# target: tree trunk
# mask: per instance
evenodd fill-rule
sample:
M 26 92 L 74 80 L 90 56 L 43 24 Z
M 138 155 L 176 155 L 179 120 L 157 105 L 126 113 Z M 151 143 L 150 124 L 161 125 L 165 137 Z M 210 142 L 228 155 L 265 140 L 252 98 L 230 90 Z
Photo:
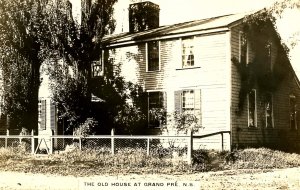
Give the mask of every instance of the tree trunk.
M 33 63 L 31 66 L 31 77 L 30 86 L 31 92 L 27 94 L 29 95 L 28 99 L 29 103 L 29 108 L 27 117 L 28 119 L 26 123 L 27 124 L 26 128 L 30 131 L 32 130 L 34 131 L 34 135 L 38 135 L 38 101 L 39 97 L 40 77 L 40 71 L 39 71 L 41 63 Z

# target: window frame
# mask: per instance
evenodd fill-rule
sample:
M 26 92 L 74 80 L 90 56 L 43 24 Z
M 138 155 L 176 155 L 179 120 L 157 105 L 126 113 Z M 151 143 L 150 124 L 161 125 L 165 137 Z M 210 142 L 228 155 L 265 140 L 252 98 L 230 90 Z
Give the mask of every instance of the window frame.
M 160 45 L 161 47 L 161 42 L 158 40 L 154 40 L 152 41 L 146 42 L 146 72 L 156 72 L 161 71 L 161 55 L 160 53 L 161 49 Z M 156 70 L 149 70 L 149 43 L 152 42 L 157 42 L 158 44 L 158 69 Z
M 181 50 L 181 68 L 184 69 L 188 68 L 192 68 L 196 67 L 195 50 L 195 36 L 187 36 L 189 37 L 184 37 L 180 38 Z M 194 54 L 191 54 L 193 56 L 193 60 L 192 61 L 193 65 L 190 65 L 184 64 L 188 61 L 184 59 L 187 57 L 185 56 L 190 56 L 190 54 L 188 54 L 189 55 L 182 53 L 184 52 L 184 48 L 186 48 L 188 47 L 184 45 L 187 43 L 188 44 L 190 49 L 192 49 L 192 53 Z M 191 47 L 193 48 L 190 48 Z
M 257 128 L 257 94 L 256 89 L 252 89 L 251 92 L 254 92 L 254 107 L 255 105 L 254 112 L 254 120 L 253 125 L 250 125 L 250 95 L 248 92 L 248 111 L 247 109 L 248 113 L 248 128 Z
M 249 43 L 247 38 L 245 34 L 245 32 L 241 31 L 239 33 L 239 61 L 241 64 L 242 60 L 242 37 L 244 36 L 246 41 L 246 45 L 245 48 L 246 46 L 245 59 L 245 64 L 247 65 L 249 62 L 249 46 L 248 48 Z
M 91 71 L 92 78 L 100 77 L 104 75 L 104 51 L 102 51 L 101 54 L 101 56 L 99 60 L 96 60 L 92 61 L 91 65 L 91 69 L 92 73 Z M 100 68 L 100 69 L 99 73 L 98 71 L 96 76 L 95 72 L 96 73 L 95 71 L 95 67 Z
M 183 113 L 188 110 L 192 111 L 190 112 L 195 112 L 195 90 L 191 89 L 185 89 L 187 90 L 182 90 L 180 100 L 181 113 Z M 182 106 L 184 105 L 184 98 L 185 98 L 184 94 L 187 93 L 191 94 L 192 91 L 193 101 L 193 105 L 192 107 L 194 108 L 190 108 L 186 106 Z
M 289 98 L 289 116 L 290 120 L 289 118 L 290 125 L 290 129 L 293 130 L 298 130 L 297 121 L 297 109 L 296 96 L 294 95 L 290 95 Z M 293 129 L 292 126 L 292 119 L 291 112 L 292 114 L 291 110 L 292 112 L 291 108 L 292 110 L 291 103 L 291 99 L 295 99 L 294 100 L 295 103 L 293 108 L 294 110 L 294 123 L 295 127 Z
M 269 41 L 266 45 L 267 61 L 267 69 L 269 72 L 273 72 L 273 68 L 272 57 L 272 43 L 270 42 Z
M 267 128 L 274 128 L 274 102 L 273 93 L 269 92 L 267 92 L 266 95 L 265 108 L 264 106 L 265 112 L 265 127 Z M 266 103 L 267 105 L 267 96 L 270 95 L 271 99 L 271 115 L 270 113 L 271 117 L 271 122 L 272 126 L 270 127 L 268 125 L 268 120 L 267 109 L 266 105 L 267 107 Z
M 158 109 L 162 109 L 166 108 L 164 104 L 166 93 L 165 91 L 161 91 L 157 90 L 159 91 L 148 91 L 147 94 L 148 95 L 147 98 L 147 102 L 148 106 L 147 111 L 148 119 L 147 124 L 148 128 L 161 128 L 161 124 L 160 122 L 158 126 L 156 126 L 150 123 L 150 93 L 158 93 L 159 97 L 158 98 L 161 104 L 161 106 L 157 107 L 154 108 Z M 161 102 L 160 99 L 160 98 L 162 98 Z

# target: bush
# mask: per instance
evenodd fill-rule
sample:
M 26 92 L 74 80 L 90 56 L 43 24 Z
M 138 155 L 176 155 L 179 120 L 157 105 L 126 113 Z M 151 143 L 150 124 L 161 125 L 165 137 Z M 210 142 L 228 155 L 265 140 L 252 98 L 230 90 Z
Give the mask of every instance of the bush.
M 91 135 L 91 133 L 92 129 L 98 125 L 98 122 L 93 118 L 87 118 L 85 122 L 79 125 L 80 126 L 74 129 L 73 135 L 77 136 L 81 136 L 85 137 Z

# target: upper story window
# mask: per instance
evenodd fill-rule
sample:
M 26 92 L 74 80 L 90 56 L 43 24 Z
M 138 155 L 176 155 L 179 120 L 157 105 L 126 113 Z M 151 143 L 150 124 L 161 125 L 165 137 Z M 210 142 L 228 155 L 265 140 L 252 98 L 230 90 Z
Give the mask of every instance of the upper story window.
M 239 59 L 241 63 L 243 63 L 247 64 L 248 62 L 248 43 L 246 35 L 244 32 L 240 32 L 239 39 Z
M 265 110 L 266 126 L 268 128 L 272 128 L 274 127 L 273 122 L 273 98 L 272 93 L 266 93 L 265 100 Z
M 294 130 L 298 129 L 297 128 L 297 112 L 296 105 L 297 107 L 296 101 L 296 97 L 294 95 L 290 95 L 289 103 L 290 107 L 290 128 Z
M 256 100 L 256 91 L 257 90 L 253 89 L 249 92 L 248 97 L 248 126 L 251 127 L 256 127 L 257 121 L 257 117 Z
M 266 54 L 267 57 L 266 62 L 267 66 L 267 70 L 268 72 L 272 72 L 273 67 L 272 64 L 272 44 L 270 43 L 269 42 L 266 46 L 266 52 L 267 56 Z
M 102 49 L 101 55 L 99 60 L 92 61 L 91 68 L 92 66 L 91 70 L 92 68 L 92 77 L 98 77 L 103 76 L 104 64 L 103 65 L 104 61 L 104 52 Z
M 102 61 L 93 61 L 92 64 L 92 77 L 99 77 L 103 75 L 103 66 Z
M 194 60 L 194 39 L 192 38 L 182 38 L 182 67 L 184 68 L 189 67 L 193 67 L 195 65 Z
M 147 71 L 158 71 L 160 69 L 159 64 L 159 41 L 152 41 L 147 43 Z

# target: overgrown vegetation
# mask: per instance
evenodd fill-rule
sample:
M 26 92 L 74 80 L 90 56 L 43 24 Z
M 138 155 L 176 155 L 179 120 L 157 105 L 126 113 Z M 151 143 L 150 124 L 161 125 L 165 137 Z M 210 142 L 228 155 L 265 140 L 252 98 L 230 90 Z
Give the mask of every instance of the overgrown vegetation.
M 254 149 L 237 150 L 232 152 L 225 152 L 202 150 L 195 151 L 193 155 L 193 165 L 188 165 L 183 159 L 169 159 L 167 155 L 158 156 L 155 154 L 147 157 L 145 150 L 141 149 L 126 148 L 117 152 L 115 155 L 111 155 L 108 149 L 89 149 L 82 151 L 76 149 L 70 152 L 50 155 L 46 157 L 36 157 L 32 155 L 24 153 L 23 149 L 6 149 L 0 148 L 0 168 L 4 171 L 14 171 L 66 175 L 85 176 L 106 174 L 133 173 L 142 174 L 146 173 L 165 174 L 182 174 L 199 172 L 225 170 L 248 169 L 270 169 L 300 167 L 300 155 L 282 152 L 264 148 Z

